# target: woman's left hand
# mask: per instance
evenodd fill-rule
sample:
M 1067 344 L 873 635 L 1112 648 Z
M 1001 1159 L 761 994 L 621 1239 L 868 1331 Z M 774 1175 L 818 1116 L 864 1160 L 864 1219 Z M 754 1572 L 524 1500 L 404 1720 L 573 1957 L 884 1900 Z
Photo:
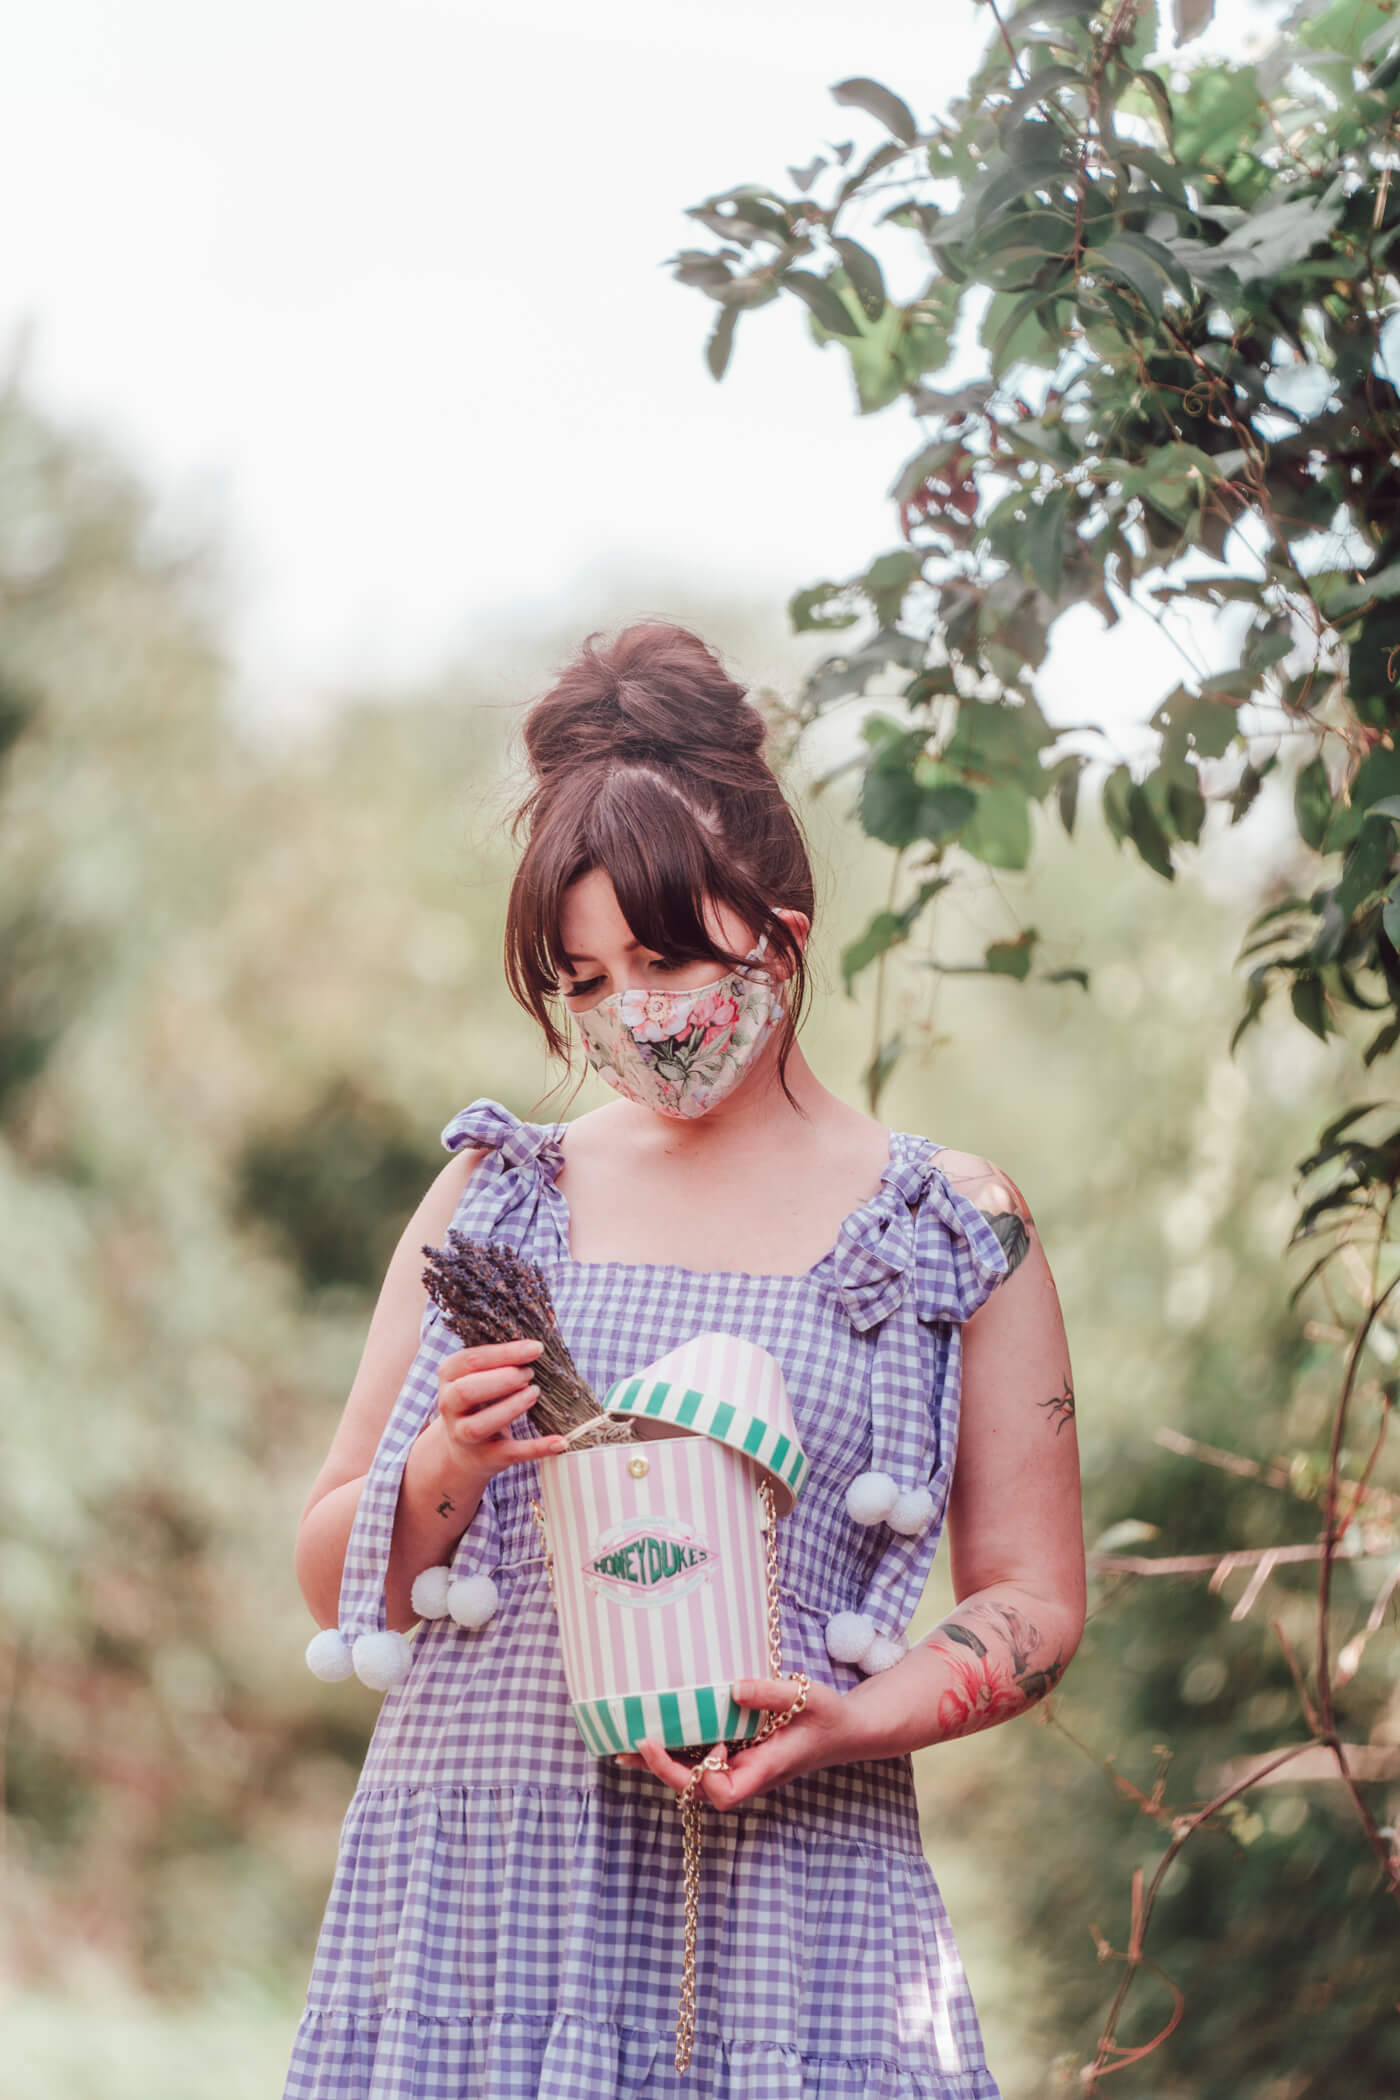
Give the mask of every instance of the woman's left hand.
M 730 1747 L 727 1767 L 706 1770 L 698 1790 L 715 1808 L 730 1809 L 800 1774 L 818 1770 L 861 1755 L 849 1730 L 845 1695 L 819 1681 L 809 1683 L 804 1709 L 795 1720 L 773 1731 L 762 1742 Z M 638 1753 L 617 1754 L 614 1762 L 633 1769 L 648 1769 L 679 1793 L 686 1788 L 695 1766 L 678 1761 L 663 1747 L 647 1739 Z M 791 1706 L 799 1689 L 791 1678 L 772 1680 L 737 1680 L 732 1693 L 738 1705 L 781 1712 Z

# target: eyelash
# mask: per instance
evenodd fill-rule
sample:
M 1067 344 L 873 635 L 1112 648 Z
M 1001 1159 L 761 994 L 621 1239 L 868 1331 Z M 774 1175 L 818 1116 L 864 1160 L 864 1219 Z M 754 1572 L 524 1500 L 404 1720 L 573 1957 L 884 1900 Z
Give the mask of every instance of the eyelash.
M 578 996 L 595 988 L 603 980 L 596 978 L 574 984 L 563 993 L 565 997 Z M 653 962 L 652 967 L 667 971 L 676 971 L 686 966 L 680 962 L 669 962 L 659 958 Z

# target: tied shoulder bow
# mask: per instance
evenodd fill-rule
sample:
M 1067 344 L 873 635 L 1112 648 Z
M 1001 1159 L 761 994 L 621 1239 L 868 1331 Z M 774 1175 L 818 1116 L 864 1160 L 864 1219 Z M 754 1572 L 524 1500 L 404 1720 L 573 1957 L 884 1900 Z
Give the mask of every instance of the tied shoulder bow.
M 969 1199 L 954 1191 L 931 1149 L 920 1156 L 891 1161 L 875 1200 L 845 1222 L 834 1253 L 833 1280 L 845 1312 L 858 1332 L 871 1332 L 909 1301 L 919 1322 L 945 1323 L 955 1331 L 979 1308 L 1009 1269 L 1007 1255 L 990 1223 Z M 911 1468 L 927 1460 L 927 1444 L 910 1418 L 911 1387 L 918 1388 L 917 1335 L 879 1335 L 871 1378 L 873 1466 L 852 1478 L 844 1495 L 850 1521 L 863 1527 L 884 1523 L 900 1542 L 912 1542 L 930 1531 L 946 1499 L 956 1430 L 961 1365 L 960 1335 L 950 1331 L 945 1359 L 939 1443 L 932 1479 L 913 1475 Z M 909 1647 L 903 1630 L 884 1631 L 881 1622 L 915 1581 L 908 1551 L 892 1542 L 857 1609 L 838 1612 L 826 1623 L 826 1645 L 833 1659 L 857 1665 L 866 1675 L 893 1665 Z

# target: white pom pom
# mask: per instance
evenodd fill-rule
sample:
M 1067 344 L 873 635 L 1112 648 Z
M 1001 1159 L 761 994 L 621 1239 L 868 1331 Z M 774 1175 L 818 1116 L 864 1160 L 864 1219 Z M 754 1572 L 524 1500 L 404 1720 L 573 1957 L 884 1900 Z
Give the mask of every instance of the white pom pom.
M 452 1578 L 450 1568 L 444 1564 L 434 1564 L 423 1569 L 415 1579 L 411 1589 L 411 1602 L 413 1610 L 424 1620 L 436 1620 L 446 1615 L 448 1610 L 448 1593 Z
M 846 1510 L 854 1523 L 871 1526 L 883 1520 L 898 1498 L 899 1490 L 896 1482 L 887 1472 L 869 1471 L 856 1476 L 847 1487 L 845 1497 Z
M 877 1634 L 868 1647 L 861 1661 L 861 1667 L 867 1675 L 876 1673 L 892 1667 L 907 1652 L 908 1642 L 901 1636 L 893 1637 Z
M 308 1643 L 305 1653 L 307 1666 L 318 1679 L 331 1683 L 344 1681 L 353 1674 L 353 1662 L 349 1645 L 339 1630 L 333 1627 L 319 1631 Z
M 886 1519 L 891 1529 L 903 1535 L 916 1536 L 927 1530 L 933 1520 L 934 1510 L 933 1496 L 927 1487 L 905 1489 L 897 1498 Z
M 386 1692 L 396 1688 L 406 1677 L 412 1661 L 411 1645 L 405 1635 L 396 1631 L 387 1630 L 362 1633 L 353 1643 L 352 1655 L 355 1674 L 371 1689 Z
M 458 1625 L 475 1631 L 487 1624 L 498 1608 L 500 1592 L 490 1576 L 483 1574 L 455 1579 L 451 1582 L 447 1595 L 447 1610 Z
M 844 1611 L 836 1614 L 826 1622 L 825 1637 L 828 1654 L 835 1660 L 855 1664 L 860 1662 L 871 1642 L 878 1635 L 875 1623 L 869 1615 L 852 1611 Z

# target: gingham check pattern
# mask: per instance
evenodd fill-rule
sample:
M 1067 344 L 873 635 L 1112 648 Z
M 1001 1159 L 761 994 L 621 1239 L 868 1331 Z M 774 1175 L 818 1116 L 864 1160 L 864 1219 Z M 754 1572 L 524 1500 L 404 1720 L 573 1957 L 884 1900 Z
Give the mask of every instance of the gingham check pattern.
M 384 1698 L 340 1846 L 282 2100 L 855 2100 L 1000 2100 L 942 1898 L 922 1851 L 910 1758 L 847 1764 L 797 1778 L 727 1814 L 705 1812 L 694 2051 L 685 2075 L 672 2062 L 683 1943 L 681 1821 L 669 1788 L 589 1752 L 571 1715 L 538 1536 L 529 1511 L 539 1475 L 529 1461 L 497 1475 L 454 1557 L 454 1571 L 492 1573 L 502 1600 L 487 1627 L 467 1632 L 448 1618 L 420 1624 L 407 1680 Z M 742 1333 L 778 1357 L 811 1468 L 795 1510 L 778 1524 L 782 1665 L 845 1691 L 861 1672 L 826 1655 L 824 1623 L 837 1609 L 870 1609 L 883 1631 L 903 1629 L 918 1603 L 936 1552 L 957 1445 L 960 1327 L 1007 1270 L 996 1234 L 938 1171 L 929 1139 L 896 1132 L 878 1192 L 845 1220 L 834 1248 L 802 1276 L 774 1276 L 571 1259 L 567 1202 L 555 1184 L 566 1125 L 523 1124 L 498 1102 L 481 1098 L 447 1124 L 443 1144 L 488 1146 L 452 1223 L 465 1234 L 508 1242 L 545 1268 L 568 1348 L 597 1393 L 707 1328 Z M 459 1344 L 430 1305 L 418 1351 L 380 1442 L 349 1541 L 339 1615 L 347 1636 L 384 1625 L 383 1582 L 403 1462 L 436 1403 L 438 1363 Z M 916 1540 L 850 1522 L 843 1503 L 847 1482 L 873 1466 L 934 1492 L 935 1522 Z

